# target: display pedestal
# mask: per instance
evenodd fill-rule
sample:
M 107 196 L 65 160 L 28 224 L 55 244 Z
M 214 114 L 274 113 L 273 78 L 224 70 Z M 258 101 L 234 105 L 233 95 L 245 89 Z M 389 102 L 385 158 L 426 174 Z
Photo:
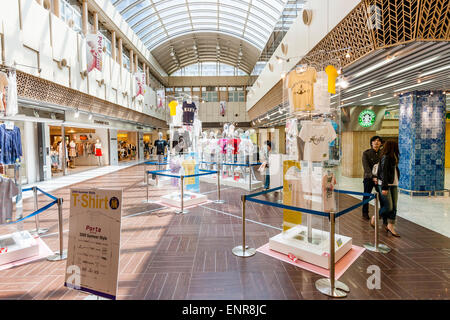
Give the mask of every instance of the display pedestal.
M 39 255 L 39 247 L 38 243 L 31 235 L 28 231 L 21 231 L 10 234 L 0 236 L 0 247 L 2 250 L 0 254 L 0 265 L 10 263 L 19 260 L 25 259 L 34 256 Z
M 288 230 L 269 239 L 269 245 L 270 249 L 287 255 L 290 253 L 294 255 L 301 260 L 321 267 L 326 269 L 330 269 L 329 260 L 329 243 L 330 241 L 328 232 L 316 229 L 312 229 L 312 241 L 308 242 L 307 226 L 299 225 Z M 336 234 L 335 237 L 337 243 L 335 245 L 335 262 L 339 261 L 352 247 L 352 238 Z
M 187 191 L 185 191 L 184 194 L 184 202 L 182 206 L 187 207 L 199 204 L 207 201 L 208 199 L 206 195 L 204 195 Z M 162 196 L 161 198 L 161 202 L 166 204 L 180 208 L 181 208 L 181 199 L 180 192 L 175 192 L 168 195 Z
M 244 179 L 235 180 L 230 177 L 226 177 L 228 178 L 221 178 L 220 181 L 221 185 L 240 188 L 250 191 L 249 186 L 249 181 Z M 204 182 L 210 183 L 217 184 L 217 176 L 213 175 L 209 176 L 204 176 L 200 177 L 200 180 Z M 263 187 L 263 182 L 257 180 L 255 181 L 252 179 L 251 189 L 254 190 Z

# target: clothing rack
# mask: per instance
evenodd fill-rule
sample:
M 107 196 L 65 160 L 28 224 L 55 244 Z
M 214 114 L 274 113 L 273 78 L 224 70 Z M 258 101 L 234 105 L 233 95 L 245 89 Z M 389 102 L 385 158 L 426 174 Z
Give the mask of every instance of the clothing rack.
M 3 178 L 4 177 L 11 179 L 14 179 L 14 182 L 18 189 L 18 195 L 17 193 L 15 204 L 16 202 L 16 212 L 15 219 L 18 220 L 22 218 L 23 216 L 22 192 L 21 171 L 21 162 L 17 162 L 13 164 L 1 164 L 0 162 L 0 166 L 5 172 L 1 174 L 0 174 Z M 14 169 L 14 176 L 12 177 L 7 175 L 7 169 L 13 167 Z M 19 223 L 17 228 L 20 232 L 21 231 L 23 227 L 23 223 Z

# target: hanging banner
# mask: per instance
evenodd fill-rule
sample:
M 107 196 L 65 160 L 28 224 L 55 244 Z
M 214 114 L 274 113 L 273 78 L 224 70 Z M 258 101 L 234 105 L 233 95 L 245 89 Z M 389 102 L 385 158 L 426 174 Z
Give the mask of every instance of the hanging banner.
M 87 34 L 86 37 L 87 47 L 86 45 L 87 63 L 87 71 L 89 72 L 95 69 L 102 71 L 103 61 L 103 49 L 104 37 L 100 32 L 95 34 Z
M 224 117 L 226 113 L 226 102 L 224 101 L 220 101 L 220 109 L 219 111 L 221 116 Z
M 15 116 L 18 112 L 17 84 L 16 76 L 16 72 L 14 70 L 10 70 L 7 74 L 0 71 L 0 117 L 8 116 L 6 117 Z
M 146 83 L 145 74 L 144 72 L 136 72 L 134 75 L 136 83 L 136 97 L 140 95 L 142 95 L 143 96 L 145 92 L 145 87 L 144 87 Z
M 116 296 L 118 280 L 122 201 L 122 190 L 96 189 L 71 189 L 70 194 L 69 238 L 66 269 L 65 286 L 69 288 L 91 293 L 106 298 L 115 300 Z
M 157 106 L 158 108 L 162 108 L 165 104 L 165 90 L 163 89 L 161 89 L 156 91 L 157 93 Z

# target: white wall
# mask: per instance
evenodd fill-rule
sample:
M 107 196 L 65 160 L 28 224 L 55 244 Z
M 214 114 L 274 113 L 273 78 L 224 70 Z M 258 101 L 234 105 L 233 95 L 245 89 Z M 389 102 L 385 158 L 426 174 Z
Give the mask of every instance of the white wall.
M 23 146 L 23 154 L 26 165 L 28 184 L 35 183 L 38 178 L 38 168 L 37 170 L 38 162 L 38 152 L 37 147 L 38 143 L 37 134 L 37 124 L 38 123 L 34 122 L 24 121 Z
M 151 92 L 155 91 L 149 87 L 145 87 L 148 93 L 144 98 L 140 97 L 132 100 L 135 89 L 135 79 L 129 71 L 120 67 L 108 54 L 104 54 L 103 72 L 94 70 L 90 72 L 87 78 L 83 79 L 80 73 L 86 70 L 86 40 L 76 32 L 69 28 L 66 23 L 45 9 L 34 0 L 9 0 L 1 2 L 0 19 L 0 32 L 4 37 L 5 48 L 4 46 L 5 60 L 0 62 L 12 67 L 15 63 L 27 66 L 16 66 L 19 70 L 59 84 L 149 115 L 165 121 L 165 109 L 150 108 L 151 105 L 157 105 Z M 152 56 L 129 27 L 125 28 L 123 19 L 119 21 L 115 8 L 108 2 L 101 0 L 95 0 L 95 2 L 101 4 L 114 19 L 137 48 L 153 63 Z M 60 69 L 56 63 L 66 58 L 67 67 Z M 100 86 L 96 80 L 104 80 L 104 85 Z M 155 60 L 155 69 L 162 70 Z M 19 20 L 21 14 L 22 28 Z M 38 73 L 38 65 L 42 71 Z M 162 71 L 161 76 L 167 76 Z M 123 92 L 128 93 L 124 97 Z M 19 1 L 21 10 L 19 12 Z
M 207 102 L 198 104 L 198 113 L 199 117 L 202 122 L 249 122 L 247 111 L 246 113 L 245 106 L 246 106 L 245 102 L 226 102 L 226 112 L 223 118 L 220 114 L 220 106 L 219 102 Z M 238 117 L 234 116 L 238 113 Z
M 282 71 L 288 71 L 296 65 L 302 56 L 306 54 L 350 12 L 361 0 L 314 0 L 307 3 L 307 8 L 312 10 L 312 23 L 307 27 L 303 22 L 301 13 L 292 25 L 275 52 L 264 68 L 253 86 L 254 90 L 253 96 L 247 98 L 246 110 L 251 109 L 281 78 Z M 276 61 L 275 56 L 278 56 L 286 58 L 293 57 L 289 62 L 284 62 L 280 64 Z M 288 44 L 288 52 L 285 57 L 281 50 L 281 43 Z M 268 63 L 273 64 L 273 73 L 269 69 Z M 260 88 L 255 84 L 259 82 Z

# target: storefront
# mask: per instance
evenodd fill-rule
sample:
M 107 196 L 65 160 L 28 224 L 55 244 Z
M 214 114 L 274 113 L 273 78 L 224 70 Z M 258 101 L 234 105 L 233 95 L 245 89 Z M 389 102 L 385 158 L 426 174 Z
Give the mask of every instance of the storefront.
M 118 153 L 118 158 L 119 162 L 133 161 L 137 160 L 138 154 L 137 132 L 129 131 L 124 131 L 120 130 L 117 135 Z
M 67 174 L 72 174 L 95 168 L 109 164 L 108 156 L 107 129 L 101 128 L 64 127 L 60 126 L 50 126 L 50 153 L 52 177 L 63 176 L 63 162 L 66 161 Z M 63 134 L 64 135 L 65 149 L 62 145 Z

